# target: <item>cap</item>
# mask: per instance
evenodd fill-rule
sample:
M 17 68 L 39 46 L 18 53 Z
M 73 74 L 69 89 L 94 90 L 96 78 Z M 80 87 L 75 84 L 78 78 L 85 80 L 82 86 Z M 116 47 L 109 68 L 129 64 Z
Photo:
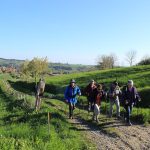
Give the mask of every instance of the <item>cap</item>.
M 71 78 L 70 83 L 76 83 L 76 82 L 73 78 L 72 80 Z
M 133 87 L 133 80 L 128 80 L 128 84 L 131 84 Z
M 98 90 L 101 90 L 102 88 L 102 84 L 98 84 L 97 87 Z
M 91 82 L 96 82 L 92 79 L 90 82 L 93 83 Z
M 119 82 L 115 81 L 112 83 L 117 86 L 119 84 L 117 83 Z

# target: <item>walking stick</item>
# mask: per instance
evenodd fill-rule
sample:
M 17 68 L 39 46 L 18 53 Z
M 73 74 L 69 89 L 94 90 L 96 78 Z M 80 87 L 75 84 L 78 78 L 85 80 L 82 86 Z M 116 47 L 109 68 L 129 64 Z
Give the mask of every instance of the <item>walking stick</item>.
M 80 103 L 81 103 L 79 98 L 79 116 L 80 114 Z
M 150 115 L 150 104 L 149 106 L 149 117 Z
M 137 121 L 139 121 L 139 116 L 138 118 L 139 114 L 139 102 L 137 102 Z
M 139 123 L 141 118 L 138 116 L 140 116 L 139 113 L 140 105 L 141 99 L 137 100 L 137 115 Z M 142 109 L 141 110 L 142 112 Z
M 67 117 L 67 101 L 65 107 L 65 113 Z
M 105 107 L 106 119 L 106 124 L 107 122 L 107 96 L 105 99 Z

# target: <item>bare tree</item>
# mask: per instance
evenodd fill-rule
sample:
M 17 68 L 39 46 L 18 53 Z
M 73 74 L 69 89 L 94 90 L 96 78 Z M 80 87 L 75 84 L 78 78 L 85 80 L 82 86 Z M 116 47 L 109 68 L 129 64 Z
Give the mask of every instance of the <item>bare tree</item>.
M 126 57 L 126 61 L 130 64 L 128 65 L 132 66 L 136 59 L 136 54 L 138 53 L 134 50 L 130 50 L 132 51 L 127 52 Z
M 98 56 L 98 60 L 97 63 L 99 68 L 101 69 L 105 69 L 114 68 L 115 64 L 117 60 L 117 56 L 115 54 L 112 54 L 108 55 L 103 55 L 99 57 Z

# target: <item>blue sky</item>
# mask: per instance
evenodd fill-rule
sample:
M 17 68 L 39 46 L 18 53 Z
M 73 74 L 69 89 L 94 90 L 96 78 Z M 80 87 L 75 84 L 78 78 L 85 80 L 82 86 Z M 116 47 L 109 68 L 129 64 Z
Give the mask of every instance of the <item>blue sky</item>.
M 96 64 L 96 60 L 99 55 L 114 53 L 118 56 L 120 65 L 126 64 L 124 58 L 126 53 L 133 49 L 137 51 L 137 62 L 142 56 L 150 54 L 150 0 L 5 0 L 7 1 L 0 0 L 0 57 L 6 58 L 27 59 L 31 59 L 34 57 L 48 57 L 49 61 L 56 62 L 83 64 Z

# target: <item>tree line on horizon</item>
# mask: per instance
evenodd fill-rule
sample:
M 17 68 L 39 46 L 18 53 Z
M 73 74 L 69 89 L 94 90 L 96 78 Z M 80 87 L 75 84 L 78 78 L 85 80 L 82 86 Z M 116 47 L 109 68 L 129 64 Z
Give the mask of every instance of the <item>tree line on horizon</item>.
M 117 58 L 116 54 L 112 53 L 113 54 L 106 55 L 102 55 L 98 57 L 97 62 L 97 68 L 100 69 L 112 69 L 116 67 L 119 67 L 119 65 L 117 65 L 118 57 Z M 129 65 L 130 67 L 133 66 L 134 63 L 136 59 L 137 53 L 135 50 L 130 50 L 132 51 L 127 52 L 125 56 L 125 60 Z M 135 64 L 138 65 L 149 65 L 150 63 L 150 57 L 148 56 L 146 56 L 142 58 L 139 63 Z
M 44 76 L 44 75 L 49 73 L 53 70 L 50 70 L 49 65 L 49 63 L 47 57 L 43 58 L 38 58 L 36 57 L 31 60 L 32 61 L 26 60 L 20 65 L 20 69 L 19 71 L 22 77 L 29 79 L 31 77 L 35 79 L 35 83 L 37 83 L 37 79 Z M 117 57 L 115 54 L 112 54 L 108 55 L 103 55 L 98 58 L 97 67 L 102 70 L 105 69 L 112 69 L 116 67 Z M 129 51 L 126 56 L 126 60 L 129 64 L 131 67 L 133 64 L 134 61 L 135 63 L 136 55 L 136 51 Z M 136 65 L 146 65 L 150 64 L 150 57 L 145 57 Z M 62 72 L 61 74 L 63 74 Z

